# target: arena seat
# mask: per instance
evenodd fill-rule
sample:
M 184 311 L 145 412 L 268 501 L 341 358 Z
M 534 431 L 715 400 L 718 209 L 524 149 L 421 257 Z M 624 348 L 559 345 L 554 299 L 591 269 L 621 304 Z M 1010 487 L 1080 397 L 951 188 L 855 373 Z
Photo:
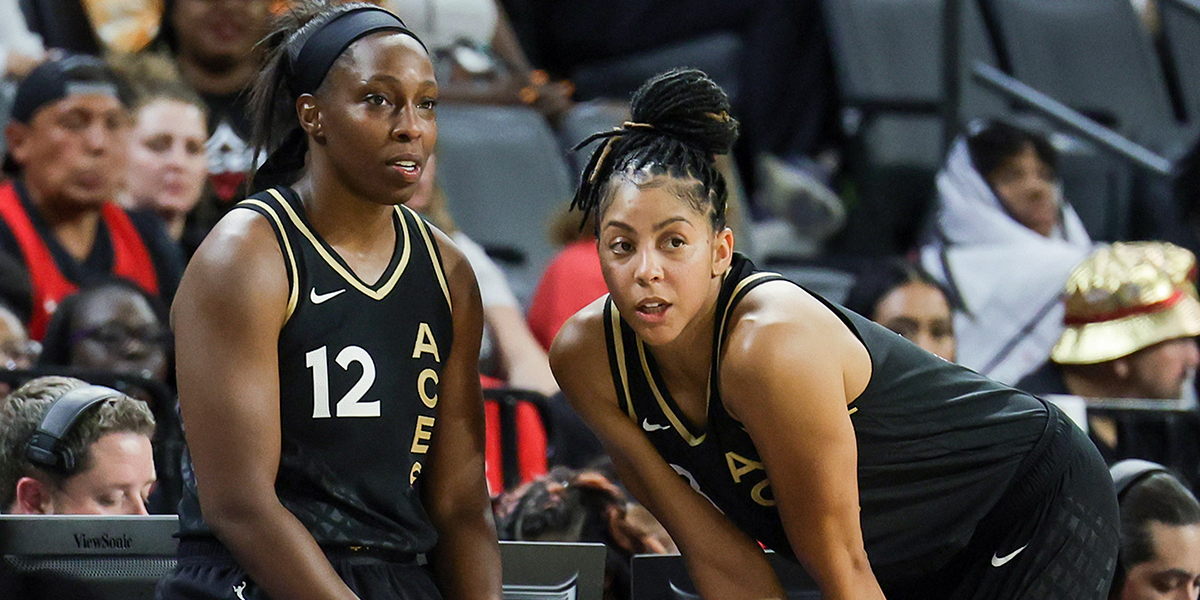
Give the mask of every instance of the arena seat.
M 1129 0 L 983 0 L 984 11 L 991 19 L 998 37 L 997 49 L 1016 79 L 1105 124 L 1135 141 L 1168 155 L 1179 150 L 1184 140 L 1170 100 L 1163 70 Z
M 573 189 L 559 144 L 545 119 L 532 108 L 441 104 L 438 109 L 439 141 L 437 150 L 439 178 L 446 192 L 450 212 L 459 227 L 486 250 L 504 269 L 519 301 L 526 308 L 542 270 L 555 251 L 547 237 L 547 220 L 569 201 Z
M 545 397 L 536 392 L 509 388 L 484 388 L 485 430 L 485 458 L 486 476 L 491 494 L 495 495 L 548 473 L 548 449 L 549 437 L 546 424 Z
M 711 34 L 666 45 L 636 54 L 583 64 L 575 67 L 570 76 L 580 99 L 611 98 L 627 101 L 634 91 L 650 77 L 675 67 L 690 67 L 702 70 L 726 92 L 733 102 L 738 94 L 737 60 L 743 44 L 737 34 L 730 32 L 718 32 Z
M 903 252 L 914 240 L 933 191 L 933 179 L 944 152 L 942 45 L 943 41 L 943 0 L 843 0 L 821 3 L 830 34 L 835 70 L 844 105 L 843 124 L 849 139 L 847 166 L 857 187 L 848 194 L 853 198 L 847 228 L 833 243 L 839 250 L 861 254 L 891 254 Z M 983 20 L 973 0 L 963 1 L 960 25 L 959 121 L 1008 113 L 1008 105 L 971 83 L 968 69 L 975 60 L 995 65 L 995 58 Z
M 1200 50 L 1200 0 L 1160 0 L 1158 4 L 1161 16 L 1164 35 L 1173 59 L 1175 68 L 1183 98 L 1189 131 L 1195 136 L 1200 130 L 1200 60 L 1196 57 Z

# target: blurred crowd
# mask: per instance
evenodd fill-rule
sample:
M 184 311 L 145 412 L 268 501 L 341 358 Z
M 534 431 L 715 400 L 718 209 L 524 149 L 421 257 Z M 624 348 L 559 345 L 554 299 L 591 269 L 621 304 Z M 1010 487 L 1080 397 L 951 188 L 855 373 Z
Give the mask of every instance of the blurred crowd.
M 845 222 L 849 150 L 839 124 L 839 98 L 819 0 L 658 1 L 652 0 L 381 0 L 428 43 L 437 68 L 441 102 L 531 108 L 563 135 L 564 153 L 572 144 L 566 123 L 598 105 L 619 126 L 627 96 L 602 94 L 595 82 L 665 48 L 668 55 L 703 64 L 729 35 L 742 47 L 741 59 L 722 61 L 744 134 L 727 173 L 736 183 L 748 254 L 776 233 L 781 219 L 803 249 L 803 261 L 850 272 L 854 283 L 830 297 L 943 358 L 1038 395 L 1095 398 L 1081 423 L 1111 464 L 1137 458 L 1157 465 L 1129 493 L 1127 534 L 1145 542 L 1121 581 L 1135 582 L 1156 550 L 1148 521 L 1200 532 L 1200 509 L 1191 493 L 1200 487 L 1200 428 L 1194 374 L 1200 359 L 1194 233 L 1099 241 L 1063 192 L 1054 133 L 1002 120 L 972 122 L 947 151 L 919 239 L 884 255 L 826 244 Z M 182 433 L 174 397 L 172 336 L 167 311 L 188 259 L 223 213 L 246 194 L 246 175 L 261 159 L 252 146 L 247 94 L 272 17 L 288 9 L 288 0 L 0 0 L 0 114 L 5 169 L 0 185 L 0 385 L 9 392 L 37 378 L 0 409 L 0 511 L 173 513 L 179 497 Z M 504 263 L 457 228 L 431 160 L 412 207 L 454 238 L 478 276 L 487 321 L 480 365 L 486 388 L 529 390 L 535 416 L 519 430 L 536 429 L 543 440 L 520 473 L 489 477 L 501 539 L 600 541 L 610 545 L 609 589 L 619 597 L 627 587 L 629 555 L 675 550 L 665 532 L 614 480 L 598 443 L 566 405 L 547 364 L 547 349 L 566 318 L 606 292 L 590 225 L 569 214 L 548 215 L 529 235 L 551 235 L 561 248 L 524 304 L 509 286 Z M 28 476 L 18 449 L 44 410 L 45 388 L 72 384 L 43 376 L 65 376 L 117 388 L 138 403 L 113 409 L 79 452 L 136 465 L 116 483 L 88 488 Z M 1132 505 L 1155 493 L 1168 495 L 1183 513 L 1163 516 Z M 1191 563 L 1200 563 L 1199 541 L 1187 547 Z M 1187 206 L 1168 204 L 1183 224 Z M 504 437 L 489 429 L 489 446 Z

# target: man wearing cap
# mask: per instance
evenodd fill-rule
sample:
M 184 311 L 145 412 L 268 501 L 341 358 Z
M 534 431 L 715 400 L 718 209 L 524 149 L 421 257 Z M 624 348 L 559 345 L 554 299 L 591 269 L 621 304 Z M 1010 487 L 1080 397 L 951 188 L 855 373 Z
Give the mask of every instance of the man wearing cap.
M 170 302 L 182 271 L 182 257 L 166 234 L 160 221 L 154 215 L 128 213 L 110 201 L 125 179 L 130 121 L 123 82 L 98 58 L 76 55 L 42 63 L 19 86 L 6 132 L 9 146 L 3 169 L 13 180 L 0 185 L 0 250 L 23 262 L 32 299 L 13 299 L 14 304 L 33 304 L 28 326 L 32 338 L 40 339 L 58 303 L 82 284 L 96 278 L 119 276 Z
M 1195 337 L 1200 334 L 1200 307 L 1193 282 L 1197 262 L 1192 252 L 1165 242 L 1116 243 L 1098 249 L 1074 269 L 1065 288 L 1065 329 L 1052 352 L 1050 361 L 1018 383 L 1017 388 L 1036 394 L 1064 394 L 1097 398 L 1180 399 L 1200 360 Z M 1180 463 L 1180 450 L 1195 456 L 1200 433 L 1194 414 L 1168 415 L 1165 421 L 1156 414 L 1149 420 L 1126 415 L 1119 418 L 1095 415 L 1088 417 L 1091 436 L 1108 462 L 1131 457 L 1151 459 L 1170 465 Z M 1180 470 L 1191 479 L 1197 471 L 1195 465 Z

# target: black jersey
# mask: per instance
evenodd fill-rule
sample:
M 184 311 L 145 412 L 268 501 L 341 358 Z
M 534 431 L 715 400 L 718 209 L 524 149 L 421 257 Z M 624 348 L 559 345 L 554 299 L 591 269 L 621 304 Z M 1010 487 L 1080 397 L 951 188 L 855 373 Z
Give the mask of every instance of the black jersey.
M 914 578 L 935 571 L 969 542 L 977 522 L 995 505 L 1025 457 L 1048 429 L 1050 408 L 1043 402 L 932 355 L 893 332 L 819 297 L 865 345 L 871 357 L 872 375 L 866 390 L 848 406 L 856 437 L 862 525 L 867 554 L 879 581 Z M 763 463 L 748 433 L 722 406 L 718 362 L 729 318 L 740 299 L 758 284 L 784 279 L 777 274 L 755 271 L 752 262 L 736 254 L 718 298 L 706 429 L 695 426 L 675 404 L 658 371 L 653 354 L 623 320 L 610 299 L 605 303 L 606 333 L 611 368 L 621 408 L 634 420 L 667 463 L 744 531 L 778 553 L 792 555 Z
M 419 476 L 436 422 L 439 375 L 453 343 L 450 298 L 437 245 L 428 225 L 407 207 L 395 207 L 396 246 L 390 263 L 374 286 L 363 283 L 309 225 L 298 196 L 288 188 L 276 188 L 249 198 L 236 205 L 263 214 L 275 230 L 287 264 L 289 286 L 288 317 L 279 335 L 281 458 L 275 487 L 281 503 L 307 527 L 318 543 L 326 545 L 362 545 L 413 553 L 427 552 L 436 542 L 436 533 L 419 500 Z M 187 468 L 188 490 L 180 509 L 183 534 L 206 533 L 195 497 L 195 480 Z

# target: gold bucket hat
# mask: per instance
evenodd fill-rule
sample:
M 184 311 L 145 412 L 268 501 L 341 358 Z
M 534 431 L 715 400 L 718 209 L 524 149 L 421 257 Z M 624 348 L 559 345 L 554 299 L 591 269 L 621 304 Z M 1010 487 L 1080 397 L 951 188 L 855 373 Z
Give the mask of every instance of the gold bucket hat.
M 1166 340 L 1200 335 L 1200 306 L 1195 285 L 1196 259 L 1190 251 L 1165 242 L 1117 243 L 1097 249 L 1072 271 L 1065 290 L 1065 329 L 1051 354 L 1051 359 L 1058 364 L 1094 364 L 1119 358 Z

